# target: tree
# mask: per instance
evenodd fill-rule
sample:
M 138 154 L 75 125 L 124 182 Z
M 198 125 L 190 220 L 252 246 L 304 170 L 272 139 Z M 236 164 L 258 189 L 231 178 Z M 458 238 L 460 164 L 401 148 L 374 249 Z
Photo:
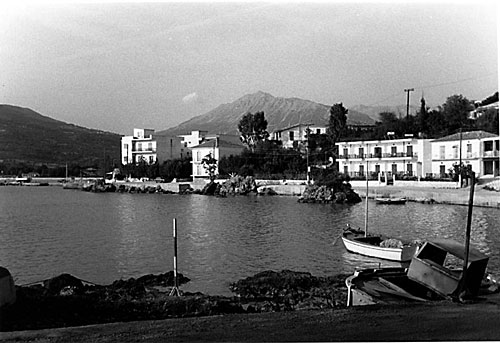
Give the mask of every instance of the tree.
M 213 158 L 211 153 L 210 153 L 204 157 L 201 162 L 204 168 L 207 172 L 209 174 L 209 178 L 212 183 L 215 180 L 217 167 L 217 159 Z
M 255 147 L 258 142 L 263 141 L 269 137 L 269 133 L 266 131 L 268 123 L 264 116 L 264 112 L 261 111 L 254 114 L 248 113 L 242 117 L 238 125 L 238 129 L 240 133 L 240 138 L 242 142 L 248 146 L 250 150 L 254 151 Z
M 428 122 L 429 118 L 428 109 L 426 106 L 426 103 L 424 97 L 422 96 L 421 100 L 421 104 L 420 111 L 418 115 L 419 131 L 424 135 L 428 134 Z
M 330 145 L 334 148 L 335 144 L 339 139 L 346 127 L 348 110 L 344 107 L 342 103 L 338 103 L 333 105 L 330 109 L 330 114 L 328 127 L 326 132 Z
M 448 97 L 446 101 L 443 105 L 443 115 L 448 127 L 448 133 L 452 133 L 463 127 L 468 121 L 469 112 L 473 109 L 473 106 L 469 100 L 461 95 L 453 95 Z
M 338 103 L 333 105 L 330 109 L 330 113 L 328 126 L 326 132 L 327 147 L 324 150 L 325 156 L 327 154 L 333 158 L 333 166 L 336 166 L 336 157 L 337 153 L 335 144 L 339 139 L 346 129 L 347 117 L 348 110 L 344 107 L 342 103 Z
M 498 109 L 491 108 L 486 111 L 480 116 L 476 120 L 475 125 L 477 129 L 483 130 L 491 133 L 498 134 L 499 132 L 499 113 Z

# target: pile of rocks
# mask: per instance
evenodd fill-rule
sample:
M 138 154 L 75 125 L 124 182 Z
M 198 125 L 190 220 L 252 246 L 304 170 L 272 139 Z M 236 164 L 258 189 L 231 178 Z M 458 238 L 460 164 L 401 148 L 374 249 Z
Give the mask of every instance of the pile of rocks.
M 347 292 L 345 284 L 346 275 L 339 275 L 328 277 L 316 277 L 307 272 L 297 272 L 286 270 L 280 272 L 270 271 L 265 271 L 250 277 L 231 284 L 230 289 L 239 297 L 243 307 L 248 312 L 286 311 L 310 309 L 319 309 L 341 307 L 345 306 L 347 299 Z
M 214 182 L 207 183 L 202 190 L 193 192 L 197 194 L 210 195 L 220 196 L 235 195 L 244 195 L 248 194 L 252 192 L 256 192 L 257 188 L 255 179 L 251 176 L 244 177 L 240 176 L 233 176 L 222 183 Z
M 86 282 L 68 274 L 64 274 L 35 285 L 16 287 L 17 299 L 15 303 L 4 308 L 1 318 L 0 331 L 14 331 L 85 325 L 124 321 L 162 319 L 173 317 L 212 315 L 226 313 L 238 313 L 243 311 L 238 302 L 225 297 L 207 296 L 200 293 L 185 293 L 182 297 L 170 296 L 170 292 L 174 284 L 173 272 L 158 275 L 146 275 L 137 279 L 119 280 L 109 285 L 97 285 Z M 189 279 L 178 273 L 179 284 L 187 283 Z
M 231 284 L 231 290 L 237 295 L 232 297 L 210 296 L 199 293 L 181 293 L 181 296 L 170 296 L 174 280 L 173 272 L 156 275 L 146 275 L 136 279 L 118 280 L 109 285 L 98 285 L 86 282 L 66 273 L 34 285 L 16 287 L 17 298 L 16 302 L 3 308 L 0 317 L 0 331 L 16 331 L 117 322 L 163 319 L 177 317 L 218 315 L 223 314 L 253 312 L 284 311 L 343 307 L 346 302 L 346 287 L 344 283 L 346 275 L 340 275 L 333 277 L 315 277 L 308 273 L 288 271 L 279 272 L 267 271 Z M 179 286 L 190 280 L 178 273 Z
M 312 185 L 308 185 L 299 199 L 299 202 L 308 203 L 329 203 L 333 202 L 338 203 L 358 203 L 362 201 L 358 194 L 353 191 L 349 184 L 347 184 L 340 190 L 335 190 L 328 187 L 324 185 L 320 186 L 314 184 Z

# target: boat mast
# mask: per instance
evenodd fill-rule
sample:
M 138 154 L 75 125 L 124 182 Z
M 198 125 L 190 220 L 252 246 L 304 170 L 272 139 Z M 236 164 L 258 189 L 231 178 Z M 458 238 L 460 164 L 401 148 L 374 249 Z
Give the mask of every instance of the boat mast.
M 368 225 L 368 160 L 366 159 L 366 187 L 365 206 L 365 227 L 364 231 L 365 233 L 365 237 L 367 237 Z

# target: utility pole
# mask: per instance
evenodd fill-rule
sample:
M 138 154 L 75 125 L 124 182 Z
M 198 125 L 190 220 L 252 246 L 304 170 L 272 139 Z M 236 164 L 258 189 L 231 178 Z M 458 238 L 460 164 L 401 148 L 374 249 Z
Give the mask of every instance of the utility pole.
M 459 149 L 459 165 L 458 169 L 459 173 L 459 188 L 462 188 L 462 125 L 460 128 L 460 133 L 459 138 L 460 136 L 459 142 L 460 140 Z
M 407 120 L 409 116 L 409 108 L 410 92 L 415 90 L 413 89 L 415 88 L 411 88 L 407 89 L 404 89 L 404 90 L 407 94 Z
M 306 134 L 307 134 L 306 149 L 306 163 L 307 167 L 306 176 L 307 185 L 309 185 L 310 181 L 310 177 L 309 156 L 309 136 L 310 132 L 309 129 L 309 125 L 307 125 Z

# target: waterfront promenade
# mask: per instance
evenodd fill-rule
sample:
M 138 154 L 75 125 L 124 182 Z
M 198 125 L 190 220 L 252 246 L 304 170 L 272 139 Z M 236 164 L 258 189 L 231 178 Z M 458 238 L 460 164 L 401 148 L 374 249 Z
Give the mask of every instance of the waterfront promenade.
M 385 196 L 398 197 L 406 197 L 409 201 L 413 201 L 429 203 L 435 203 L 467 206 L 469 202 L 470 187 L 460 188 L 438 188 L 416 187 L 385 186 L 376 188 L 369 189 L 368 197 L 373 198 Z M 491 190 L 486 190 L 480 185 L 476 185 L 474 193 L 474 206 L 485 207 L 491 207 L 500 209 L 500 192 Z M 361 197 L 366 197 L 366 188 L 361 187 L 353 188 Z
M 371 181 L 369 185 L 368 197 L 372 199 L 379 197 L 389 196 L 394 197 L 405 197 L 410 201 L 414 201 L 428 203 L 435 203 L 467 206 L 469 201 L 470 187 L 458 188 L 455 183 L 423 182 L 419 183 L 415 182 L 411 183 L 399 182 L 394 185 L 382 185 L 375 181 Z M 271 189 L 276 195 L 299 196 L 304 192 L 306 185 L 305 180 L 270 181 L 262 180 L 257 180 L 259 193 L 265 193 L 264 189 Z M 500 180 L 498 177 L 494 183 L 496 191 L 484 188 L 485 184 L 477 184 L 475 187 L 474 198 L 474 206 L 500 208 Z M 196 182 L 187 182 L 157 183 L 153 181 L 145 182 L 130 182 L 124 183 L 128 186 L 143 187 L 160 187 L 164 190 L 176 193 L 187 187 L 199 190 L 207 183 L 203 180 L 199 180 Z M 32 181 L 31 185 L 47 184 L 50 186 L 62 186 L 61 178 L 57 179 L 37 178 Z M 351 184 L 354 191 L 364 198 L 366 195 L 366 181 L 352 181 Z M 3 179 L 5 184 L 12 180 Z M 225 180 L 218 180 L 215 182 L 222 182 Z
M 414 185 L 392 185 L 386 186 L 373 182 L 369 187 L 368 196 L 371 200 L 377 197 L 406 197 L 409 201 L 413 201 L 425 203 L 435 203 L 467 206 L 469 202 L 470 188 L 445 187 L 440 183 L 426 183 L 420 186 Z M 500 208 L 500 191 L 490 190 L 485 189 L 483 185 L 479 184 L 475 186 L 474 197 L 474 206 Z M 304 183 L 292 182 L 288 184 L 277 184 L 263 185 L 258 188 L 269 188 L 281 195 L 300 196 L 306 187 Z M 363 198 L 366 198 L 366 182 L 363 181 L 351 182 L 353 190 Z

